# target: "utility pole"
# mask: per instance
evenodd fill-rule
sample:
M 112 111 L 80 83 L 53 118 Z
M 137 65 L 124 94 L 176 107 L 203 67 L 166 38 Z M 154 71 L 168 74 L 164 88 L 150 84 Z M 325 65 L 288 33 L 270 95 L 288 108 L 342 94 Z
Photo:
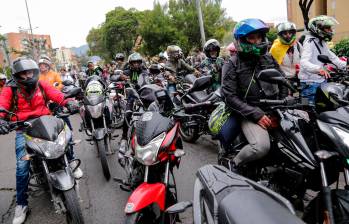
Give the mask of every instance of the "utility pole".
M 203 20 L 201 7 L 200 0 L 196 0 L 196 7 L 198 11 L 198 17 L 200 30 L 201 38 L 202 45 L 203 47 L 206 41 L 205 38 L 204 26 L 203 25 Z
M 27 0 L 25 0 L 26 7 L 27 13 L 29 24 L 29 26 L 31 34 L 30 36 L 31 36 L 30 40 L 32 45 L 32 55 L 35 61 L 36 59 L 37 61 L 35 46 L 34 40 L 33 31 L 30 18 L 29 9 L 28 10 Z

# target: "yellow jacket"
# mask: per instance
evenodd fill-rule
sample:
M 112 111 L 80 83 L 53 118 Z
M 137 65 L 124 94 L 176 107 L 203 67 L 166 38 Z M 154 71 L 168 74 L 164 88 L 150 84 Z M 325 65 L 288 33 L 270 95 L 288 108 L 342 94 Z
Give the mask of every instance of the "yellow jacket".
M 281 64 L 287 52 L 290 47 L 290 45 L 286 45 L 282 43 L 281 42 L 279 39 L 275 39 L 271 48 L 270 51 L 271 54 L 278 63 L 279 64 Z
M 53 86 L 57 89 L 60 90 L 63 88 L 61 76 L 57 73 L 51 70 L 48 73 L 44 74 L 41 73 L 39 76 L 39 80 L 46 82 L 51 86 Z M 54 86 L 55 82 L 56 83 L 58 83 L 58 86 Z

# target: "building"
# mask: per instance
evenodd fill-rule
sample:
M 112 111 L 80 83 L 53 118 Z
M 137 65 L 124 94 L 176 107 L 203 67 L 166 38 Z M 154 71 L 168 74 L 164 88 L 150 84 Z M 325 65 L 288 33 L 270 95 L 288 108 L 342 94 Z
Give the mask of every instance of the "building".
M 73 52 L 70 48 L 61 47 L 61 48 L 56 49 L 56 61 L 57 67 L 63 67 L 63 66 L 67 68 L 72 66 L 73 65 L 77 65 L 77 61 L 75 56 Z
M 8 49 L 10 62 L 11 62 L 16 58 L 20 56 L 27 55 L 33 55 L 34 59 L 38 59 L 39 56 L 43 54 L 50 56 L 52 55 L 52 44 L 51 40 L 50 35 L 44 35 L 34 34 L 32 35 L 27 32 L 22 32 L 18 33 L 10 33 L 4 34 L 5 40 L 2 45 L 0 53 L 0 65 L 3 66 L 5 65 L 7 61 L 3 45 Z
M 334 17 L 339 23 L 335 29 L 335 34 L 333 40 L 335 43 L 344 38 L 349 38 L 349 15 L 348 11 L 349 7 L 349 0 L 314 0 L 309 11 L 309 17 L 310 19 L 316 16 L 321 15 L 326 15 Z M 299 0 L 287 0 L 287 8 L 288 20 L 294 22 L 298 28 L 304 28 L 304 22 L 301 10 L 299 6 Z

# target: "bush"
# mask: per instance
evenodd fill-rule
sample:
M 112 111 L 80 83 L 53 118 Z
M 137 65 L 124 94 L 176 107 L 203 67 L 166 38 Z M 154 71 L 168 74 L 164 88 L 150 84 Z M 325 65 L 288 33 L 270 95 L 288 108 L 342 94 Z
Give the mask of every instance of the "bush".
M 347 39 L 343 39 L 334 46 L 333 50 L 337 56 L 344 56 L 349 57 L 349 38 L 345 38 Z

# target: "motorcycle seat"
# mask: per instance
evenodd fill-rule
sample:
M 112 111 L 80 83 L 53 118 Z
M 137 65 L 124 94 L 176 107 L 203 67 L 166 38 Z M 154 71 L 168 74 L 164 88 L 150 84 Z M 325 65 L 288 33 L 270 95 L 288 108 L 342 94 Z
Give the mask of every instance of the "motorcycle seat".
M 195 103 L 199 103 L 207 101 L 212 97 L 214 93 L 213 92 L 209 94 L 208 94 L 204 91 L 198 91 L 190 93 L 190 96 L 197 102 Z
M 341 126 L 348 127 L 349 129 L 349 113 L 345 113 L 341 110 L 339 109 L 336 111 L 328 111 L 320 113 L 319 118 L 319 120 L 327 123 L 340 125 Z
M 219 205 L 219 223 L 252 224 L 250 223 L 269 224 L 300 224 L 304 222 L 294 215 L 284 207 L 278 203 L 269 196 L 259 191 L 249 189 L 245 190 L 241 189 L 232 192 L 223 199 L 222 200 Z

